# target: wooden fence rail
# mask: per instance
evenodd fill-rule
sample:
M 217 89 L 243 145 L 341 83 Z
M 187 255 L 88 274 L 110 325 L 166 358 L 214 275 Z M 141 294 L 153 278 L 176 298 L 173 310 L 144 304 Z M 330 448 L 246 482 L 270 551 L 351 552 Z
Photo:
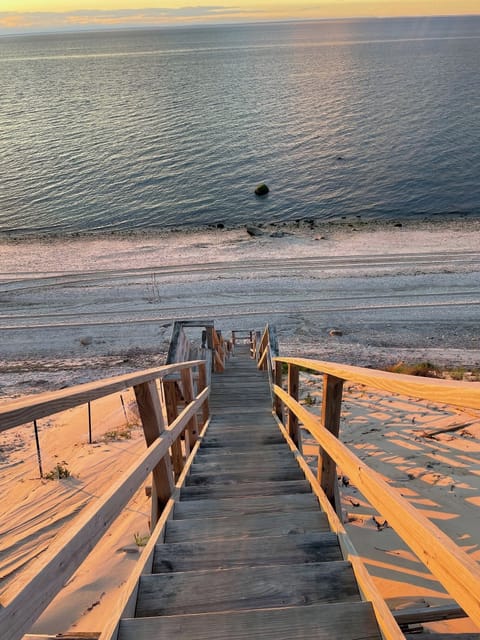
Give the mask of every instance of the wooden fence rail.
M 195 442 L 200 425 L 196 422 L 199 414 L 207 421 L 205 409 L 210 389 L 206 384 L 205 361 L 198 360 L 169 365 L 86 384 L 55 392 L 42 394 L 0 406 L 0 430 L 5 430 L 85 403 L 130 387 L 134 388 L 147 446 L 146 450 L 104 496 L 86 507 L 66 533 L 55 539 L 40 557 L 32 561 L 22 576 L 21 587 L 15 582 L 4 591 L 0 605 L 0 639 L 5 640 L 18 640 L 27 632 L 38 617 L 88 555 L 148 476 L 152 473 L 152 529 L 156 526 L 164 506 L 168 503 L 175 485 L 170 450 L 178 452 L 182 433 L 188 442 Z M 190 393 L 184 409 L 168 424 L 166 420 L 165 394 L 161 387 L 164 377 L 179 373 Z M 199 369 L 197 393 L 193 395 L 192 368 Z M 176 473 L 181 473 L 184 462 L 176 459 Z
M 276 400 L 274 411 L 281 416 L 283 412 L 278 410 L 278 400 L 287 410 L 287 431 L 293 442 L 298 443 L 298 421 L 316 440 L 320 446 L 317 478 L 330 503 L 340 514 L 337 474 L 337 465 L 341 466 L 343 472 L 366 498 L 387 520 L 390 525 L 437 578 L 473 621 L 480 627 L 480 567 L 473 559 L 383 480 L 381 476 L 370 468 L 349 450 L 338 438 L 343 386 L 345 382 L 358 383 L 384 391 L 466 408 L 480 409 L 480 383 L 464 383 L 437 379 L 421 378 L 301 358 L 275 358 L 274 359 L 275 373 L 275 383 L 273 389 Z M 300 369 L 323 374 L 322 417 L 315 416 L 298 402 L 298 374 Z M 286 365 L 288 369 L 287 391 L 282 387 L 282 368 Z

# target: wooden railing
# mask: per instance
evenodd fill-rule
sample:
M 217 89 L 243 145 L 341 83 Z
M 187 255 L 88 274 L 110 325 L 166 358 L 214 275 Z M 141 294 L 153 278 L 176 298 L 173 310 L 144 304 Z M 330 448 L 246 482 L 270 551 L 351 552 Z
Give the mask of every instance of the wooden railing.
M 30 628 L 37 618 L 93 549 L 148 476 L 152 473 L 152 530 L 160 527 L 175 490 L 175 477 L 184 475 L 191 458 L 186 459 L 208 417 L 208 400 L 209 390 L 205 360 L 182 362 L 89 383 L 54 392 L 42 394 L 11 402 L 0 407 L 0 432 L 133 387 L 146 441 L 147 448 L 106 494 L 85 508 L 66 533 L 58 537 L 39 558 L 32 560 L 22 579 L 20 587 L 15 581 L 3 594 L 0 606 L 0 639 L 5 640 L 19 640 Z M 179 375 L 184 398 L 172 397 L 166 392 L 165 381 Z M 177 416 L 177 405 L 185 403 L 185 407 Z M 198 371 L 197 380 L 192 377 L 193 369 Z M 198 423 L 198 415 L 203 415 L 202 424 Z M 180 445 L 183 436 L 185 455 Z
M 480 409 L 480 383 L 466 383 L 436 379 L 422 378 L 302 358 L 282 358 L 273 356 L 273 409 L 289 442 L 302 460 L 299 422 L 313 436 L 320 446 L 317 473 L 311 480 L 319 489 L 319 497 L 333 528 L 343 534 L 337 476 L 337 465 L 364 496 L 379 512 L 452 596 L 468 616 L 480 627 L 480 568 L 476 562 L 387 483 L 338 440 L 344 382 L 356 383 L 384 391 L 466 408 Z M 313 414 L 299 403 L 299 370 L 323 374 L 322 412 L 320 417 Z M 376 612 L 385 637 L 391 638 L 398 637 L 385 609 Z M 270 344 L 268 326 L 260 342 L 259 364 L 269 357 L 265 353 Z M 347 548 L 349 558 L 358 561 L 358 555 Z M 305 462 L 305 474 L 313 475 Z M 282 379 L 286 368 L 286 382 Z M 374 607 L 380 606 L 373 600 Z

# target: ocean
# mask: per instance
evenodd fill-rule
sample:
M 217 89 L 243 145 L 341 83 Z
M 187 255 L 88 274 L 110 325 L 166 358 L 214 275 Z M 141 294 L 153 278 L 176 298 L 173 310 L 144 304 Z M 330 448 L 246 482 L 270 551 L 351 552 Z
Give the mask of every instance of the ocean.
M 318 21 L 0 37 L 0 234 L 53 234 L 147 230 L 316 219 L 323 221 L 360 216 L 364 219 L 393 220 L 480 213 L 480 16 L 470 17 Z M 268 183 L 270 194 L 258 199 L 253 192 L 259 182 Z

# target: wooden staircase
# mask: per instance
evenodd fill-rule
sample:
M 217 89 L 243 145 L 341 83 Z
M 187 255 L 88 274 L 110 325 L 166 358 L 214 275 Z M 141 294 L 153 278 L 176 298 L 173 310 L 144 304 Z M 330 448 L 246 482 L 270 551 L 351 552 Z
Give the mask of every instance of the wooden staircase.
M 239 640 L 258 638 L 264 640 L 301 639 L 367 640 L 381 638 L 371 604 L 362 601 L 350 563 L 343 560 L 336 535 L 329 530 L 328 522 L 272 416 L 268 379 L 250 358 L 248 346 L 238 345 L 224 373 L 213 375 L 210 405 L 212 419 L 166 528 L 164 541 L 156 546 L 152 574 L 142 576 L 139 582 L 135 618 L 122 619 L 118 640 L 159 640 L 173 637 L 177 640 Z

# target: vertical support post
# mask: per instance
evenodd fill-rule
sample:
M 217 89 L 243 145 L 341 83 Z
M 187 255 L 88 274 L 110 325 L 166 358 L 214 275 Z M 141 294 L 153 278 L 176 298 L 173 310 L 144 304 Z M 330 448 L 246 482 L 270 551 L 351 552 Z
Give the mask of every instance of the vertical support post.
M 275 364 L 275 385 L 282 388 L 282 363 L 277 361 Z M 278 418 L 283 422 L 283 416 L 282 403 L 279 397 L 275 395 L 274 402 L 274 410 Z
M 259 355 L 261 339 L 261 332 L 256 330 L 255 335 L 254 345 L 255 344 L 254 358 L 258 361 L 260 356 Z
M 33 421 L 35 438 L 36 443 L 37 459 L 39 468 L 40 478 L 43 478 L 43 470 L 42 466 L 41 453 L 39 439 L 38 428 L 37 421 L 35 420 Z
M 198 391 L 199 393 L 205 389 L 208 385 L 207 381 L 207 377 L 206 364 L 201 363 L 203 364 L 199 364 L 198 381 Z M 208 397 L 203 404 L 202 409 L 202 413 L 203 427 L 208 419 L 210 414 Z
M 340 424 L 343 387 L 344 380 L 328 374 L 324 374 L 323 379 L 322 425 L 338 439 Z M 320 447 L 318 463 L 318 480 L 327 497 L 338 514 L 341 515 L 341 507 L 339 497 L 337 477 L 337 470 L 335 461 L 324 451 Z
M 147 445 L 150 446 L 161 434 L 165 430 L 165 426 L 161 404 L 155 380 L 134 386 L 135 395 Z M 168 501 L 174 488 L 172 467 L 168 452 L 153 470 L 151 528 L 153 530 L 164 507 Z
M 128 418 L 125 404 L 124 399 L 122 394 L 120 394 L 120 398 L 124 415 L 127 426 L 128 424 Z
M 88 408 L 88 443 L 92 445 L 92 423 L 91 408 L 91 404 L 90 400 L 87 404 Z
M 297 365 L 288 364 L 288 393 L 293 399 L 298 400 L 299 386 L 299 369 Z M 298 423 L 298 418 L 290 408 L 288 411 L 288 418 L 287 427 L 289 435 L 297 447 L 300 448 L 300 435 Z
M 178 416 L 177 398 L 176 387 L 176 382 L 174 381 L 163 380 L 162 382 L 165 400 L 167 420 L 168 425 L 171 425 Z M 182 451 L 181 442 L 179 437 L 172 445 L 171 449 L 172 453 L 172 462 L 176 481 L 184 468 L 184 459 Z
M 188 404 L 194 399 L 193 387 L 192 370 L 190 369 L 183 369 L 181 372 L 182 389 L 185 402 Z M 188 423 L 185 432 L 185 441 L 189 446 L 188 453 L 198 439 L 198 428 L 197 417 L 193 416 Z

